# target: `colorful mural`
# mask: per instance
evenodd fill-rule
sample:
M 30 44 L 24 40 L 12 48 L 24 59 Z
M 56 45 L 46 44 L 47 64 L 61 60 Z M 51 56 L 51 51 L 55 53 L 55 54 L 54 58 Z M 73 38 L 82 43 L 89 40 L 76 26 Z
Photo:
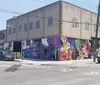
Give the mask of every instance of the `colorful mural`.
M 58 53 L 59 55 L 58 49 L 60 45 L 61 47 L 61 41 L 59 37 L 54 37 L 56 38 L 48 38 L 41 40 L 43 39 L 32 40 L 32 44 L 25 49 L 24 50 L 24 57 L 27 58 L 44 59 L 42 60 L 58 60 L 58 55 L 59 57 Z M 45 42 L 42 40 L 47 40 Z
M 42 43 L 41 39 L 36 39 L 38 40 L 33 40 L 31 45 L 30 43 L 30 46 L 24 50 L 24 54 L 25 58 L 33 58 L 40 59 L 44 59 L 43 51 L 45 47 Z
M 61 54 L 60 59 L 63 60 L 68 60 L 73 59 L 74 60 L 78 59 L 89 58 L 91 46 L 91 44 L 89 40 L 73 39 L 71 38 L 62 37 L 61 39 L 63 43 L 61 48 L 61 52 L 60 50 Z M 65 57 L 67 58 L 64 58 Z
M 47 38 L 46 41 L 47 44 L 44 44 L 42 39 L 33 40 L 30 46 L 24 50 L 25 59 L 26 58 L 33 58 L 47 60 L 62 60 L 60 61 L 68 60 L 72 60 L 70 59 L 74 60 L 87 58 L 91 58 L 88 56 L 92 53 L 90 52 L 91 46 L 91 44 L 89 40 L 74 39 L 65 37 L 61 37 L 61 38 L 57 36 L 49 38 Z

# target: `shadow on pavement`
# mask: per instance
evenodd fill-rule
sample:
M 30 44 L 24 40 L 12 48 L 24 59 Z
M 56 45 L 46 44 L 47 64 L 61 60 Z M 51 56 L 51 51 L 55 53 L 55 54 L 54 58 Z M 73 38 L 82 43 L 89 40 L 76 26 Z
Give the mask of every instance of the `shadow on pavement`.
M 21 68 L 21 65 L 20 65 L 14 65 L 4 70 L 4 72 L 14 72 L 18 70 L 20 66 Z

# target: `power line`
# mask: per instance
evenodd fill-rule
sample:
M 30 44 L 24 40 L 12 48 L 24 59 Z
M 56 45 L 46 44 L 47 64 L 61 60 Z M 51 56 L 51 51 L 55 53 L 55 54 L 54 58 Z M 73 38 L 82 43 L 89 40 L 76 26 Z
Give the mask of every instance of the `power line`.
M 15 11 L 14 11 L 6 9 L 4 9 L 0 8 L 1 13 L 2 12 L 5 12 L 15 14 L 23 14 Z M 42 17 L 38 16 L 34 16 L 32 17 L 39 18 L 43 18 L 48 19 L 50 17 Z M 70 21 L 63 20 L 63 22 L 69 23 L 73 23 L 74 22 Z M 75 22 L 78 24 L 87 24 L 84 22 Z M 53 17 L 53 20 L 59 21 L 59 19 L 54 19 Z M 90 25 L 94 25 L 96 24 L 92 24 L 88 23 Z M 36 1 L 38 0 L 33 0 Z M 40 0 L 39 2 L 41 3 Z M 44 3 L 44 2 L 43 1 L 43 3 Z
M 34 16 L 32 17 L 40 18 L 49 19 L 49 17 L 42 17 L 38 16 Z M 62 20 L 62 22 L 71 23 L 73 23 L 73 22 L 74 21 L 70 21 Z M 77 22 L 79 21 L 75 22 L 74 23 L 81 24 L 86 24 L 86 22 Z M 60 19 L 53 18 L 53 20 L 58 21 L 60 21 Z M 95 25 L 97 24 L 92 24 L 88 23 L 88 25 Z
M 0 8 L 0 11 L 3 12 L 15 14 L 23 14 L 15 11 L 13 11 L 8 9 L 4 9 Z
M 73 1 L 75 0 L 71 0 L 71 1 L 81 3 L 79 4 L 83 4 L 87 5 L 85 4 L 90 5 L 96 7 L 97 7 L 97 4 L 90 3 L 84 2 L 77 0 Z M 34 1 L 41 3 L 45 3 L 47 4 L 51 1 L 47 0 L 45 1 L 40 0 L 31 0 Z M 65 1 L 68 2 L 70 1 Z M 57 1 L 58 0 L 56 0 L 56 1 Z
M 15 14 L 24 14 L 22 13 L 21 13 L 14 11 L 8 9 L 4 9 L 0 8 L 0 11 L 3 12 Z M 38 0 L 31 0 L 33 1 L 40 2 L 38 3 L 43 3 L 47 4 L 47 2 Z
M 14 14 L 22 14 L 24 13 L 20 13 L 12 10 L 0 8 L 0 12 L 2 12 Z M 34 1 L 42 3 L 46 3 L 46 4 L 48 3 L 43 1 L 37 0 L 31 0 Z
M 52 2 L 50 1 L 56 2 L 60 0 L 42 0 L 46 2 Z
M 51 2 L 51 0 L 42 0 L 45 2 Z M 53 1 L 54 1 L 55 0 L 53 0 Z
M 96 6 L 98 5 L 96 4 L 90 3 L 81 1 L 79 0 L 75 0 L 76 1 L 74 2 L 79 2 L 84 4 L 88 4 L 89 6 L 89 4 L 93 6 L 93 5 Z M 72 0 L 70 1 L 74 1 L 74 0 Z
M 44 1 L 38 0 L 31 0 L 33 1 L 46 4 L 50 4 L 49 3 Z
M 61 21 L 64 22 L 71 24 L 69 23 L 81 24 L 86 24 L 91 25 L 95 25 L 97 24 L 93 24 L 84 22 L 80 22 L 76 21 L 76 22 L 64 20 Z M 37 16 L 31 16 L 35 18 L 36 18 L 49 19 L 49 17 L 45 17 Z M 52 20 L 57 21 L 58 21 L 59 23 L 60 19 L 52 18 Z M 29 18 L 28 14 L 26 17 L 28 16 L 28 18 Z M 17 17 L 16 18 L 17 20 Z
M 77 4 L 79 7 L 80 5 L 84 5 L 85 6 L 85 5 L 91 6 L 91 8 L 94 8 L 94 7 L 97 8 L 97 5 L 89 4 L 89 3 L 82 3 L 82 2 L 74 1 L 72 0 L 71 2 L 68 2 L 68 3 L 71 3 L 71 4 L 74 3 L 76 5 L 76 2 L 78 2 Z M 78 4 L 79 3 L 79 4 Z

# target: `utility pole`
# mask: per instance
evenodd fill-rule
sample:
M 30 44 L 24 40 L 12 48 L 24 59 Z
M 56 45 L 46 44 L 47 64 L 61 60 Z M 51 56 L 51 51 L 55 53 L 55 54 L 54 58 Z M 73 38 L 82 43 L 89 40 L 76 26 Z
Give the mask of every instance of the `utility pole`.
M 93 57 L 93 62 L 97 61 L 96 60 L 97 55 L 96 51 L 97 47 L 98 35 L 99 23 L 100 10 L 100 0 L 99 1 L 98 12 L 97 17 L 96 28 L 95 41 L 95 50 L 94 54 L 95 54 Z

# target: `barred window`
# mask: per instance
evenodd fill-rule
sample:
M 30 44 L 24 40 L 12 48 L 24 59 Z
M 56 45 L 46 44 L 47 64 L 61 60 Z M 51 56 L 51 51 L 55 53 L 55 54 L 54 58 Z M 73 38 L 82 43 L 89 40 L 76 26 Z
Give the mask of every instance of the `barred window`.
M 76 27 L 75 28 L 79 26 L 79 23 L 78 23 L 76 18 L 73 18 L 72 21 L 72 27 Z

